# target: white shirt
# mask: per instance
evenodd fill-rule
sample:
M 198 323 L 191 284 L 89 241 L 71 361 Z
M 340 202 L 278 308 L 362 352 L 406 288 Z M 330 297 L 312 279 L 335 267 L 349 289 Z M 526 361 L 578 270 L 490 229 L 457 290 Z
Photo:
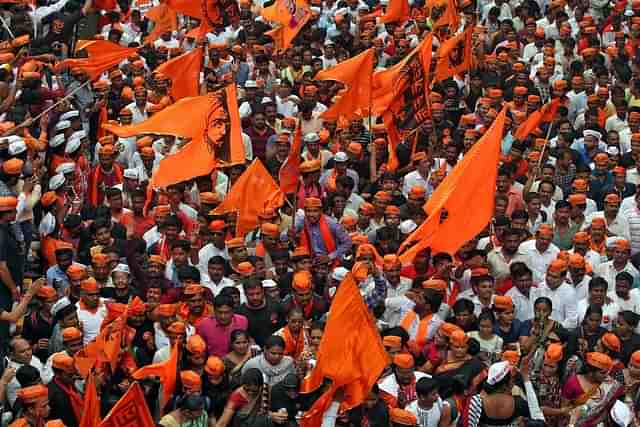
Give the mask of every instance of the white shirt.
M 613 330 L 613 323 L 617 317 L 618 313 L 620 310 L 617 304 L 614 302 L 609 304 L 606 304 L 602 307 L 603 315 L 601 323 L 601 326 L 609 331 Z M 588 307 L 589 307 L 590 303 L 588 298 L 583 298 L 578 301 L 577 307 L 578 321 L 578 325 L 582 324 Z
M 159 322 L 154 322 L 154 337 L 156 348 L 159 350 L 165 347 L 170 347 L 170 342 L 168 337 L 161 327 Z M 190 323 L 186 323 L 186 337 L 188 338 L 195 334 L 195 329 Z M 155 358 L 154 361 L 155 364 Z
M 148 115 L 147 111 L 152 105 L 148 101 L 143 111 L 137 105 L 135 101 L 124 107 L 132 112 L 132 124 L 137 124 L 142 122 L 148 119 Z
M 419 406 L 417 401 L 411 402 L 405 409 L 415 415 L 418 421 L 417 427 L 438 427 L 442 413 L 445 407 L 449 406 L 449 403 L 438 397 L 437 401 L 435 401 L 431 409 L 424 409 Z
M 396 327 L 400 325 L 400 323 L 408 311 L 412 310 L 415 305 L 415 303 L 404 295 L 394 297 L 385 299 L 385 311 L 383 317 L 384 321 L 391 327 Z
M 592 222 L 593 218 L 604 218 L 607 223 L 607 228 L 609 232 L 625 239 L 630 240 L 629 224 L 625 216 L 623 215 L 621 210 L 619 210 L 618 214 L 614 220 L 610 222 L 607 221 L 604 214 L 604 211 L 598 211 L 591 214 L 587 216 L 585 216 L 585 220 L 581 226 L 581 230 L 587 230 L 590 226 Z
M 208 243 L 200 249 L 198 253 L 198 257 L 199 261 L 197 266 L 201 273 L 201 274 L 208 275 L 208 263 L 210 259 L 216 256 L 220 256 L 226 260 L 230 259 L 226 246 L 222 249 L 217 248 L 213 243 Z
M 551 262 L 555 260 L 560 251 L 558 247 L 552 243 L 549 246 L 543 253 L 540 253 L 536 247 L 536 239 L 526 241 L 520 244 L 518 251 L 519 256 L 526 259 L 525 264 L 532 270 L 534 283 L 539 283 L 543 281 L 546 274 L 547 269 Z
M 534 300 L 531 293 L 534 289 L 534 287 L 531 288 L 529 297 L 525 296 L 517 287 L 514 286 L 504 294 L 511 297 L 514 305 L 514 314 L 515 318 L 522 322 L 534 319 L 534 311 L 533 306 Z
M 606 280 L 608 284 L 608 291 L 615 291 L 615 278 L 618 273 L 625 271 L 632 275 L 632 276 L 636 281 L 640 275 L 640 272 L 634 267 L 629 260 L 622 270 L 617 270 L 614 266 L 612 261 L 607 261 L 607 262 L 600 264 L 597 269 L 594 270 L 594 277 L 600 277 Z
M 7 398 L 12 406 L 14 405 L 17 397 L 17 391 L 21 388 L 20 384 L 14 376 L 6 388 Z M 36 356 L 32 356 L 31 360 L 29 364 L 38 370 L 42 379 L 44 368 L 41 362 Z M 13 368 L 17 371 L 20 367 L 24 366 L 23 364 L 16 362 L 12 360 L 9 360 L 7 366 L 9 368 Z
M 432 190 L 431 186 L 429 182 L 429 177 L 423 178 L 421 174 L 416 170 L 411 172 L 404 177 L 404 179 L 402 191 L 405 197 L 407 197 L 412 187 L 416 186 L 424 188 L 427 197 L 431 194 Z
M 100 331 L 100 326 L 107 314 L 107 310 L 104 298 L 99 298 L 99 305 L 95 313 L 91 313 L 90 311 L 81 309 L 79 300 L 76 304 L 78 318 L 82 326 L 83 336 L 83 346 L 94 340 L 98 335 Z
M 577 327 L 577 301 L 575 289 L 564 281 L 557 289 L 551 289 L 544 281 L 536 288 L 531 290 L 531 300 L 535 302 L 538 297 L 548 297 L 552 302 L 552 312 L 550 318 L 560 323 L 567 329 L 573 329 Z
M 588 285 L 591 280 L 591 276 L 585 274 L 580 282 L 576 284 L 574 284 L 570 275 L 571 274 L 567 274 L 566 280 L 568 284 L 572 285 L 576 292 L 576 296 L 578 301 L 588 297 Z

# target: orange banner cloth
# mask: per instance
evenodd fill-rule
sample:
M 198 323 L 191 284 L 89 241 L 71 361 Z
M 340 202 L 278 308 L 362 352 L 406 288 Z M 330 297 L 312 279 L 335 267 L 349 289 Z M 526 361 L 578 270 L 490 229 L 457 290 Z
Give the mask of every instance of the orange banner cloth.
M 279 182 L 281 191 L 286 194 L 297 192 L 300 174 L 299 166 L 300 168 L 302 139 L 301 130 L 300 126 L 298 126 L 294 137 L 293 143 L 288 156 L 284 163 L 282 165 L 279 172 Z
M 361 404 L 389 362 L 373 318 L 364 302 L 357 285 L 350 272 L 340 285 L 331 305 L 328 319 L 318 352 L 317 365 L 304 381 L 304 388 L 309 391 L 317 389 L 326 377 L 332 380 L 332 385 L 304 416 L 301 427 L 321 427 L 323 414 L 331 403 L 333 395 L 338 388 L 343 388 L 345 396 L 341 406 L 341 410 L 348 410 Z
M 167 3 L 162 3 L 152 8 L 148 12 L 143 15 L 155 23 L 153 29 L 144 40 L 144 44 L 151 44 L 160 37 L 162 33 L 169 31 L 175 31 L 178 29 L 177 14 Z
M 119 427 L 133 425 L 140 427 L 156 427 L 146 402 L 144 393 L 140 385 L 135 381 L 126 392 L 109 412 L 103 421 L 99 425 L 99 427 Z
M 66 59 L 57 64 L 56 69 L 60 70 L 64 68 L 72 68 L 77 67 L 85 71 L 89 76 L 91 80 L 97 80 L 104 72 L 116 67 L 129 55 L 138 51 L 138 48 L 132 48 L 122 47 L 111 43 L 112 47 L 108 51 L 106 45 L 101 44 L 100 52 L 87 58 L 73 59 Z
M 460 74 L 470 69 L 473 65 L 472 39 L 473 27 L 469 27 L 467 30 L 443 42 L 437 52 L 437 61 L 434 73 L 434 83 L 445 80 L 457 74 Z
M 100 423 L 100 400 L 97 394 L 95 380 L 95 376 L 92 372 L 87 378 L 84 389 L 84 402 L 82 414 L 82 418 L 79 424 L 79 427 L 97 427 Z
M 348 88 L 340 94 L 340 99 L 325 112 L 321 117 L 327 119 L 336 119 L 341 116 L 343 116 L 348 119 L 353 117 L 364 109 L 368 111 L 369 106 L 372 102 L 372 76 L 375 59 L 375 48 L 371 48 L 348 60 L 341 62 L 337 65 L 329 69 L 318 72 L 314 78 L 316 80 L 335 80 L 344 84 Z
M 406 21 L 410 18 L 410 8 L 409 4 L 407 0 L 390 0 L 388 6 L 384 15 L 379 19 L 379 24 L 393 23 L 394 22 L 402 23 Z
M 159 377 L 163 388 L 160 403 L 160 408 L 162 410 L 173 394 L 175 392 L 179 354 L 178 344 L 176 343 L 171 351 L 170 358 L 165 361 L 145 366 L 133 372 L 132 377 L 137 380 L 140 380 L 146 377 L 153 376 Z M 114 411 L 118 404 L 116 405 L 105 419 L 102 425 L 109 419 L 109 415 Z M 126 394 L 121 400 L 121 401 L 125 398 Z
M 169 132 L 151 132 L 147 129 L 145 133 L 166 133 L 184 137 L 193 137 L 193 140 L 176 153 L 161 160 L 159 168 L 152 174 L 151 185 L 155 188 L 160 188 L 198 176 L 208 174 L 216 167 L 244 164 L 245 156 L 235 85 L 228 85 L 225 89 L 205 96 L 184 99 L 162 110 L 157 116 L 168 110 L 172 110 L 172 114 L 164 119 L 173 121 L 176 128 Z M 190 120 L 175 120 L 176 109 L 172 107 L 181 104 L 176 117 L 194 117 Z M 154 122 L 153 127 L 163 126 L 168 130 L 168 123 Z M 155 115 L 148 120 L 139 124 L 139 128 L 154 119 Z M 191 112 L 188 106 L 195 106 Z M 186 125 L 191 125 L 191 129 L 186 129 Z M 230 131 L 227 135 L 227 126 Z M 206 104 L 202 104 L 203 98 Z M 210 128 L 206 128 L 208 122 Z M 120 131 L 125 127 L 120 127 Z
M 280 52 L 289 48 L 293 40 L 311 17 L 309 6 L 305 0 L 295 0 L 295 10 L 290 11 L 290 1 L 282 0 L 276 0 L 273 4 L 261 10 L 261 16 L 268 21 L 274 23 L 279 23 L 280 25 L 265 33 L 267 35 L 273 38 L 276 50 Z
M 443 14 L 435 23 L 432 30 L 445 26 L 449 26 L 450 30 L 454 31 L 459 27 L 460 23 L 460 16 L 458 12 L 455 0 L 448 0 L 447 5 Z
M 232 187 L 221 204 L 215 209 L 214 213 L 221 214 L 234 211 L 238 212 L 236 234 L 238 236 L 243 236 L 248 232 L 254 229 L 258 224 L 258 214 L 266 208 L 276 208 L 282 205 L 284 197 L 279 187 L 259 159 L 255 159 L 253 162 L 237 180 Z
M 497 170 L 507 110 L 503 109 L 486 133 L 470 150 L 436 189 L 424 207 L 429 216 L 403 243 L 399 251 L 400 259 L 404 264 L 410 263 L 418 252 L 428 247 L 432 248 L 432 253 L 445 252 L 453 254 L 465 243 L 480 232 L 493 217 Z M 402 250 L 414 242 L 418 243 L 402 254 Z M 440 221 L 443 211 L 447 214 L 446 219 Z
M 534 112 L 519 126 L 514 134 L 514 138 L 521 141 L 525 139 L 537 128 L 544 122 L 551 122 L 556 114 L 560 104 L 560 98 L 557 98 L 546 104 Z
M 172 59 L 158 66 L 155 71 L 163 74 L 171 78 L 171 85 L 170 94 L 174 101 L 187 97 L 196 97 L 199 93 L 199 87 L 200 75 L 203 59 L 203 48 L 200 47 Z

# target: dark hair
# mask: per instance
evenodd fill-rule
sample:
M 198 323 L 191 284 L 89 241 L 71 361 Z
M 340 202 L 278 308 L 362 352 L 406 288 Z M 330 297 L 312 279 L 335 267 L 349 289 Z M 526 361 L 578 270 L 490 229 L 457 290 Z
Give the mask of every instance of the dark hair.
M 402 346 L 406 345 L 409 341 L 410 337 L 407 331 L 403 328 L 399 326 L 395 327 L 394 327 L 386 329 L 381 332 L 381 337 L 390 336 L 397 336 L 401 338 Z
M 618 313 L 624 320 L 627 323 L 635 329 L 640 321 L 640 315 L 639 315 L 632 311 L 626 310 L 625 310 Z
M 325 327 L 325 323 L 321 321 L 315 320 L 317 321 L 312 321 L 310 325 L 309 331 L 315 330 L 319 330 L 324 331 Z
M 496 319 L 494 314 L 492 310 L 487 308 L 484 308 L 478 317 L 478 322 L 480 322 L 483 320 L 488 320 L 492 322 L 493 323 L 495 323 Z
M 532 272 L 526 264 L 522 262 L 515 262 L 511 264 L 509 268 L 511 277 L 514 278 L 518 278 L 522 277 L 526 275 L 532 275 Z
M 240 337 L 244 336 L 248 341 L 249 337 L 248 333 L 244 330 L 238 329 L 236 329 L 231 332 L 230 336 L 229 345 L 230 346 L 229 351 L 231 351 L 231 347 L 234 342 Z
M 226 266 L 226 262 L 224 258 L 220 256 L 214 256 L 210 258 L 208 262 L 208 265 L 219 265 Z
M 546 304 L 549 308 L 551 310 L 553 309 L 553 305 L 551 299 L 548 298 L 543 296 L 536 299 L 534 303 L 534 309 L 535 307 L 535 306 L 542 303 Z
M 181 283 L 187 280 L 191 280 L 195 282 L 199 283 L 201 279 L 200 271 L 195 267 L 188 265 L 186 265 L 179 268 L 177 272 L 178 279 Z
M 344 175 L 336 178 L 336 184 L 340 184 L 343 187 L 349 190 L 353 190 L 355 183 L 354 179 L 350 176 L 348 175 Z
M 102 228 L 111 228 L 112 224 L 111 219 L 109 218 L 101 217 L 97 217 L 94 221 L 91 226 L 91 230 L 92 234 L 96 234 L 98 230 Z
M 588 286 L 588 290 L 591 291 L 592 289 L 599 288 L 603 289 L 606 291 L 608 288 L 608 282 L 604 279 L 600 277 L 596 277 L 592 279 L 591 279 Z
M 181 239 L 175 240 L 177 241 L 172 242 L 170 246 L 171 250 L 178 248 L 182 249 L 186 252 L 190 252 L 190 242 L 186 240 Z
M 226 306 L 233 307 L 234 305 L 233 299 L 229 296 L 221 294 L 220 294 L 214 298 L 214 308 L 218 308 L 224 306 Z
M 16 379 L 22 388 L 38 384 L 41 380 L 40 371 L 39 373 L 38 369 L 30 365 L 24 365 L 17 369 L 15 376 Z
M 466 311 L 472 314 L 474 313 L 474 307 L 475 309 L 474 303 L 470 300 L 466 298 L 462 298 L 457 300 L 454 304 L 452 308 L 454 312 L 454 314 L 458 314 L 464 311 Z
M 264 344 L 264 349 L 269 349 L 277 346 L 280 347 L 285 348 L 286 345 L 284 340 L 281 336 L 275 335 L 270 335 L 266 340 Z
M 432 378 L 423 377 L 418 380 L 415 387 L 418 396 L 423 396 L 429 394 L 439 387 L 438 381 Z
M 627 282 L 630 287 L 633 285 L 634 280 L 632 275 L 626 271 L 621 271 L 623 272 L 618 273 L 615 278 L 616 281 L 623 281 Z
M 603 314 L 603 311 L 601 306 L 593 304 L 590 304 L 587 308 L 584 315 L 583 322 L 591 315 L 594 314 L 599 314 L 602 318 Z
M 242 285 L 245 292 L 250 289 L 254 289 L 258 288 L 263 289 L 263 287 L 262 282 L 258 279 L 254 277 L 251 277 L 247 279 L 242 281 Z
M 497 392 L 506 386 L 511 380 L 511 373 L 507 373 L 504 378 L 503 378 L 495 384 L 491 385 L 485 380 L 484 384 L 483 385 L 483 390 L 488 394 L 492 394 Z
M 179 409 L 184 410 L 195 411 L 203 409 L 205 403 L 205 399 L 202 395 L 198 394 L 191 394 L 187 395 L 184 395 L 179 401 L 178 405 Z
M 249 385 L 260 386 L 260 387 L 264 385 L 264 378 L 262 373 L 259 369 L 255 368 L 249 368 L 242 374 L 241 381 L 243 385 Z
M 571 209 L 571 205 L 568 201 L 564 200 L 560 200 L 555 203 L 555 209 L 556 211 L 560 209 Z
M 526 210 L 521 209 L 517 209 L 512 212 L 511 220 L 512 219 L 513 220 L 520 219 L 529 220 L 529 215 Z M 516 233 L 519 230 L 515 230 Z

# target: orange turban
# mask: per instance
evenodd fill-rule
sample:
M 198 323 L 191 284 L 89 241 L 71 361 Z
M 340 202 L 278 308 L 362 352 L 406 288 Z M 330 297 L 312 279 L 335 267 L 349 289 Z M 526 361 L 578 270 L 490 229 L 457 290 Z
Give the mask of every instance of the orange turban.
M 496 309 L 501 310 L 513 310 L 514 305 L 513 304 L 512 298 L 509 296 L 505 296 L 495 295 L 493 304 Z
M 611 358 L 607 355 L 599 352 L 591 352 L 586 354 L 586 360 L 587 364 L 596 368 L 603 370 L 610 370 L 613 366 L 613 362 Z
M 544 361 L 548 363 L 556 363 L 560 362 L 563 358 L 563 348 L 561 344 L 557 343 L 550 343 L 544 355 Z
M 37 297 L 47 300 L 54 298 L 57 296 L 56 290 L 52 287 L 48 286 L 42 286 L 37 292 Z
M 204 291 L 204 287 L 198 284 L 189 284 L 184 288 L 183 293 L 183 295 L 188 296 L 198 295 L 202 293 Z
M 44 400 L 48 399 L 48 388 L 41 384 L 31 386 L 18 389 L 17 393 L 17 397 L 22 403 L 27 405 L 35 403 Z
M 518 352 L 511 350 L 507 350 L 502 353 L 502 360 L 505 361 L 509 362 L 512 366 L 517 366 L 520 357 L 518 353 Z
M 266 236 L 273 237 L 277 237 L 279 234 L 279 229 L 278 225 L 271 223 L 263 223 L 261 226 L 261 233 L 265 235 Z
M 431 279 L 424 281 L 422 284 L 422 288 L 425 289 L 431 289 L 440 292 L 446 292 L 448 287 L 446 282 L 444 280 L 438 279 Z
M 198 353 L 198 354 L 206 352 L 207 347 L 205 342 L 200 335 L 191 335 L 187 340 L 186 345 L 186 349 L 191 353 Z
M 440 325 L 439 330 L 442 334 L 450 338 L 452 334 L 456 331 L 461 329 L 460 327 L 452 323 L 446 322 L 445 322 Z
M 159 317 L 167 318 L 171 317 L 175 315 L 177 311 L 177 306 L 174 304 L 161 304 L 156 307 L 155 312 Z
M 397 349 L 397 350 L 401 349 L 402 345 L 401 337 L 393 335 L 389 335 L 384 337 L 382 341 L 384 346 L 393 349 Z
M 87 292 L 98 292 L 99 288 L 97 283 L 95 279 L 91 277 L 89 277 L 89 278 L 82 281 L 80 285 L 82 291 Z
M 172 333 L 177 334 L 186 334 L 186 326 L 184 322 L 180 321 L 175 321 L 177 322 L 174 322 L 169 326 L 167 330 Z
M 608 332 L 601 337 L 601 341 L 604 346 L 608 349 L 616 352 L 620 352 L 621 348 L 621 344 L 620 340 L 615 334 Z
M 214 220 L 209 223 L 208 228 L 211 232 L 223 232 L 226 227 L 226 223 L 222 220 Z
M 248 276 L 252 275 L 255 271 L 255 267 L 249 262 L 242 262 L 238 264 L 237 269 L 238 273 L 242 276 Z
M 567 270 L 567 263 L 564 261 L 560 259 L 556 259 L 550 263 L 549 268 L 548 266 L 548 271 L 558 273 L 563 272 Z
M 166 261 L 159 255 L 152 255 L 150 256 L 149 257 L 149 262 L 152 263 L 158 264 L 164 266 L 166 265 Z
M 391 270 L 399 266 L 400 266 L 400 262 L 398 256 L 393 254 L 388 254 L 383 257 L 383 269 L 386 270 Z
M 192 370 L 180 371 L 180 378 L 182 385 L 183 389 L 191 391 L 197 391 L 201 390 L 202 384 L 201 376 Z
M 225 366 L 223 360 L 218 357 L 214 356 L 210 356 L 207 360 L 206 364 L 204 369 L 206 373 L 215 377 L 218 377 L 224 374 L 225 370 Z
M 297 291 L 301 292 L 308 291 L 312 289 L 312 278 L 311 274 L 307 271 L 299 271 L 294 273 L 292 281 L 292 287 Z
M 630 362 L 637 367 L 640 367 L 640 350 L 638 350 L 631 354 Z
M 588 243 L 589 241 L 589 236 L 587 232 L 581 231 L 575 234 L 573 238 L 573 242 L 576 243 Z
M 230 249 L 240 248 L 245 246 L 245 242 L 243 238 L 241 237 L 237 237 L 227 240 L 225 243 L 227 248 Z
M 414 359 L 412 355 L 408 353 L 399 353 L 401 354 L 396 354 L 393 359 L 393 364 L 400 368 L 406 369 L 410 369 L 414 368 L 415 364 L 414 363 Z
M 69 327 L 62 330 L 62 336 L 63 342 L 66 342 L 78 340 L 82 338 L 82 332 L 78 329 L 74 327 Z
M 309 197 L 304 199 L 304 208 L 320 208 L 322 207 L 322 203 L 320 199 L 313 197 Z

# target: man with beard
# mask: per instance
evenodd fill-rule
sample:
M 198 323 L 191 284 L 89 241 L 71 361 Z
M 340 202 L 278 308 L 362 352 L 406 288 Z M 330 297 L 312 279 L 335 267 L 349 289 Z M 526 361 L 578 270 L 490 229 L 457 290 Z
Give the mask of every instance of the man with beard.
M 259 158 L 265 165 L 267 161 L 266 154 L 267 141 L 276 133 L 271 127 L 267 126 L 266 118 L 263 109 L 261 108 L 253 111 L 251 115 L 251 126 L 245 128 L 244 133 L 248 135 L 251 140 L 252 150 L 255 157 Z
M 94 278 L 89 278 L 81 282 L 80 300 L 76 304 L 78 316 L 84 334 L 83 343 L 85 345 L 94 340 L 100 331 L 100 327 L 107 314 L 107 310 L 104 301 L 100 296 L 100 292 L 98 284 Z
M 244 281 L 243 286 L 246 302 L 235 311 L 248 319 L 248 332 L 258 346 L 263 347 L 265 340 L 283 326 L 285 321 L 285 313 L 281 305 L 265 295 L 265 292 L 261 281 L 255 278 L 251 278 Z
M 508 228 L 503 232 L 502 245 L 491 250 L 487 256 L 488 263 L 490 272 L 497 282 L 507 279 L 510 275 L 509 269 L 511 264 L 519 259 L 517 255 L 519 244 L 520 246 L 520 231 L 513 228 Z
M 169 304 L 177 302 L 179 299 L 180 294 L 179 289 L 172 287 L 170 281 L 165 278 L 164 274 L 166 266 L 166 261 L 160 255 L 150 255 L 148 261 L 145 280 L 147 287 L 151 287 L 160 288 L 162 291 L 160 302 L 163 304 Z
M 179 319 L 191 325 L 197 326 L 198 323 L 204 318 L 209 316 L 213 313 L 213 309 L 210 303 L 205 303 L 203 296 L 205 289 L 204 287 L 198 284 L 189 284 L 184 287 L 183 294 L 183 301 L 178 310 L 178 315 Z

